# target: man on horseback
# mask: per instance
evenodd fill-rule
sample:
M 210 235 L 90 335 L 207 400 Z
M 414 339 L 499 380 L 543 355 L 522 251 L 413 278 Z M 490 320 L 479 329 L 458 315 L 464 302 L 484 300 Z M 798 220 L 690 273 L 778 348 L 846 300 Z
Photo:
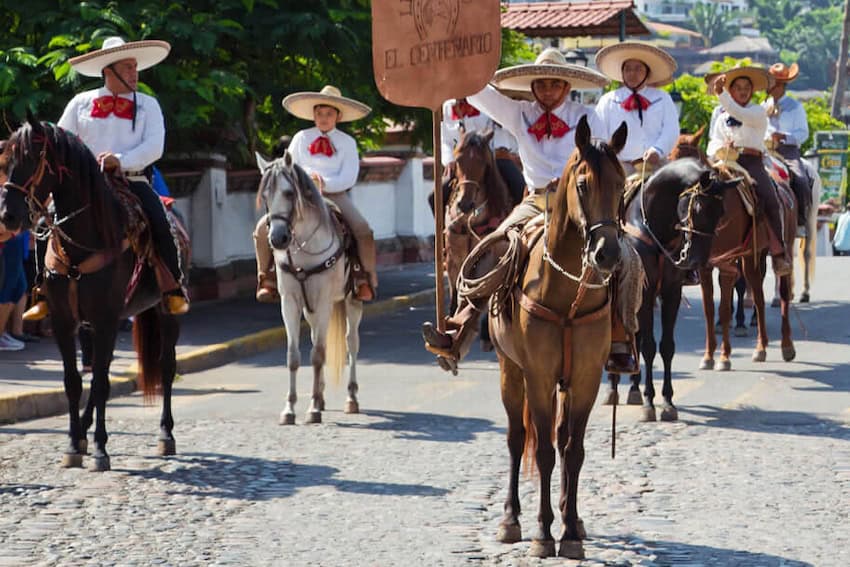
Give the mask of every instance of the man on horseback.
M 163 114 L 156 98 L 136 91 L 139 71 L 152 67 L 166 58 L 171 46 L 165 41 L 149 40 L 126 43 L 119 37 L 108 37 L 100 49 L 70 59 L 69 63 L 76 72 L 86 77 L 102 77 L 105 86 L 78 94 L 68 103 L 58 123 L 60 127 L 77 135 L 95 155 L 104 171 L 127 179 L 129 189 L 138 199 L 149 221 L 154 251 L 167 270 L 156 270 L 166 310 L 172 314 L 183 314 L 189 310 L 189 300 L 182 286 L 183 276 L 175 237 L 162 202 L 150 184 L 150 167 L 163 155 L 165 132 Z M 39 320 L 49 314 L 45 298 L 40 298 L 24 316 L 28 320 Z
M 674 147 L 679 135 L 679 119 L 677 110 L 669 94 L 652 86 L 665 82 L 671 78 L 677 67 L 675 60 L 664 51 L 652 45 L 633 41 L 628 41 L 604 47 L 596 54 L 596 64 L 600 71 L 612 80 L 621 83 L 620 88 L 605 94 L 597 103 L 596 112 L 602 129 L 593 133 L 595 137 L 606 139 L 625 121 L 628 127 L 628 136 L 625 146 L 618 155 L 627 175 L 653 171 L 662 165 Z
M 780 155 L 788 166 L 792 173 L 791 186 L 797 200 L 797 226 L 805 226 L 809 208 L 811 205 L 812 181 L 807 174 L 802 159 L 800 146 L 809 138 L 809 132 L 806 113 L 803 105 L 797 100 L 786 95 L 787 84 L 796 79 L 799 73 L 799 66 L 795 63 L 788 67 L 783 63 L 776 63 L 767 70 L 775 83 L 768 90 L 769 97 L 762 104 L 768 115 L 767 137 L 766 141 L 767 147 Z
M 356 208 L 350 196 L 350 190 L 358 179 L 360 162 L 355 139 L 335 127 L 340 123 L 361 119 L 372 111 L 368 106 L 358 101 L 344 97 L 336 87 L 326 86 L 319 92 L 301 92 L 288 95 L 282 102 L 283 107 L 294 116 L 315 122 L 315 126 L 298 132 L 293 136 L 288 148 L 293 160 L 309 174 L 323 195 L 337 206 L 353 234 L 362 268 L 355 270 L 355 296 L 362 301 L 373 300 L 378 284 L 376 270 L 376 250 L 373 233 L 367 221 Z M 254 237 L 258 266 L 258 288 L 256 297 L 259 302 L 275 302 L 278 298 L 271 247 L 268 238 L 268 215 L 263 215 L 256 226 Z
M 601 88 L 608 82 L 605 77 L 588 68 L 568 64 L 558 49 L 550 48 L 540 53 L 534 63 L 515 66 L 497 71 L 492 82 L 500 89 L 532 92 L 534 101 L 513 100 L 489 84 L 468 101 L 494 118 L 517 139 L 528 194 L 494 233 L 501 236 L 510 228 L 524 225 L 546 208 L 546 196 L 555 190 L 566 163 L 575 148 L 575 128 L 582 116 L 586 116 L 594 132 L 598 127 L 593 110 L 570 100 L 568 96 L 571 88 Z M 423 336 L 428 350 L 438 355 L 438 361 L 444 370 L 454 370 L 458 362 L 466 353 L 475 334 L 480 314 L 486 309 L 487 297 L 474 300 L 462 298 L 453 316 L 446 320 L 450 332 L 442 333 L 430 322 L 423 323 Z M 633 372 L 637 364 L 627 337 L 612 334 L 613 345 L 607 366 L 628 373 Z M 478 261 L 476 278 L 492 270 L 501 251 L 493 249 Z
M 708 154 L 714 158 L 736 164 L 746 171 L 754 184 L 754 188 L 767 220 L 767 224 L 771 237 L 770 249 L 773 261 L 773 267 L 777 276 L 788 275 L 792 269 L 785 245 L 781 206 L 772 181 L 765 168 L 764 157 L 765 148 L 764 141 L 768 126 L 768 117 L 765 108 L 751 102 L 754 91 L 767 89 L 770 81 L 769 75 L 764 69 L 753 67 L 738 67 L 713 77 L 712 90 L 719 97 L 720 107 L 712 116 Z

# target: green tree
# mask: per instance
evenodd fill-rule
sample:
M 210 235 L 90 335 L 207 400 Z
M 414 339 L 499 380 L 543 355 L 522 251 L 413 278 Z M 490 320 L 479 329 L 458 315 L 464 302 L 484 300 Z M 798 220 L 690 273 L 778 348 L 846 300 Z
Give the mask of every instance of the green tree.
M 691 10 L 690 14 L 694 28 L 706 38 L 711 46 L 719 44 L 729 40 L 739 33 L 740 25 L 737 19 L 737 15 L 730 12 L 721 10 L 720 6 L 712 2 L 697 2 Z

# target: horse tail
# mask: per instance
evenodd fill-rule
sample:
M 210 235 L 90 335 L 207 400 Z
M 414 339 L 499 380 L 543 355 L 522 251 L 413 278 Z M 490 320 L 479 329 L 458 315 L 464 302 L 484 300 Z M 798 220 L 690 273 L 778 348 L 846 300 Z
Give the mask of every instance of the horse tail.
M 525 442 L 522 458 L 524 471 L 529 475 L 534 475 L 536 472 L 536 454 L 539 444 L 538 433 L 532 417 L 527 397 L 523 405 L 523 424 L 525 431 Z M 552 396 L 550 412 L 551 418 L 551 427 L 550 438 L 554 446 L 557 439 L 557 434 L 558 424 L 562 416 L 558 409 L 558 395 L 555 391 Z
M 160 315 L 156 306 L 141 312 L 134 317 L 133 332 L 134 345 L 137 355 L 138 374 L 137 379 L 138 389 L 143 392 L 143 397 L 146 402 L 151 400 L 161 392 L 162 375 L 161 362 L 162 345 L 160 329 Z
M 334 385 L 338 385 L 340 381 L 348 352 L 346 335 L 347 325 L 345 300 L 334 303 L 332 310 L 327 334 L 326 349 L 326 362 L 325 367 L 333 380 Z

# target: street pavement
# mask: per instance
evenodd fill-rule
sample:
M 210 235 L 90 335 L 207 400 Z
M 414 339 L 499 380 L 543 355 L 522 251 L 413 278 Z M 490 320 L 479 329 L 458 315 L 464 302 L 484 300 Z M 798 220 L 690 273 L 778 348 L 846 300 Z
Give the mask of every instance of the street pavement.
M 505 495 L 508 462 L 495 356 L 474 350 L 456 378 L 440 371 L 421 346 L 419 323 L 433 317 L 433 304 L 412 306 L 363 321 L 359 372 L 361 415 L 344 415 L 345 385 L 329 384 L 323 424 L 303 425 L 311 382 L 309 365 L 299 372 L 296 426 L 277 426 L 288 383 L 284 347 L 183 377 L 175 392 L 177 457 L 155 457 L 159 407 L 145 406 L 139 394 L 114 399 L 107 408 L 113 471 L 101 474 L 59 467 L 68 420 L 58 416 L 0 427 L 0 565 L 319 565 L 323 566 L 456 565 L 643 565 L 850 566 L 850 325 L 849 259 L 820 259 L 810 304 L 794 304 L 792 316 L 798 359 L 784 364 L 777 345 L 778 309 L 769 310 L 770 343 L 767 363 L 750 362 L 754 337 L 733 338 L 732 372 L 697 371 L 704 340 L 698 289 L 688 288 L 677 329 L 674 386 L 681 419 L 675 423 L 639 423 L 640 407 L 619 406 L 616 459 L 610 457 L 611 407 L 599 406 L 592 412 L 579 491 L 579 511 L 588 530 L 584 562 L 526 557 L 538 502 L 535 479 L 524 476 L 521 487 L 523 542 L 507 546 L 494 541 Z M 557 505 L 557 473 L 553 485 L 553 505 Z

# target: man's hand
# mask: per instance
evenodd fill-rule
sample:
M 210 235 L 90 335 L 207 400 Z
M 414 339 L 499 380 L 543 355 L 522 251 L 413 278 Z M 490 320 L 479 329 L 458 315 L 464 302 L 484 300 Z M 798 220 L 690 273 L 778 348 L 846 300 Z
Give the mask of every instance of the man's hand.
M 658 153 L 655 149 L 651 148 L 645 152 L 643 156 L 643 160 L 647 163 L 652 166 L 656 166 L 660 161 L 660 157 Z
M 115 171 L 121 167 L 120 161 L 113 153 L 109 152 L 101 152 L 97 157 L 97 161 L 101 164 L 101 169 L 106 172 L 111 173 Z
M 714 79 L 713 86 L 713 91 L 716 96 L 722 94 L 726 81 L 726 74 L 722 74 Z

